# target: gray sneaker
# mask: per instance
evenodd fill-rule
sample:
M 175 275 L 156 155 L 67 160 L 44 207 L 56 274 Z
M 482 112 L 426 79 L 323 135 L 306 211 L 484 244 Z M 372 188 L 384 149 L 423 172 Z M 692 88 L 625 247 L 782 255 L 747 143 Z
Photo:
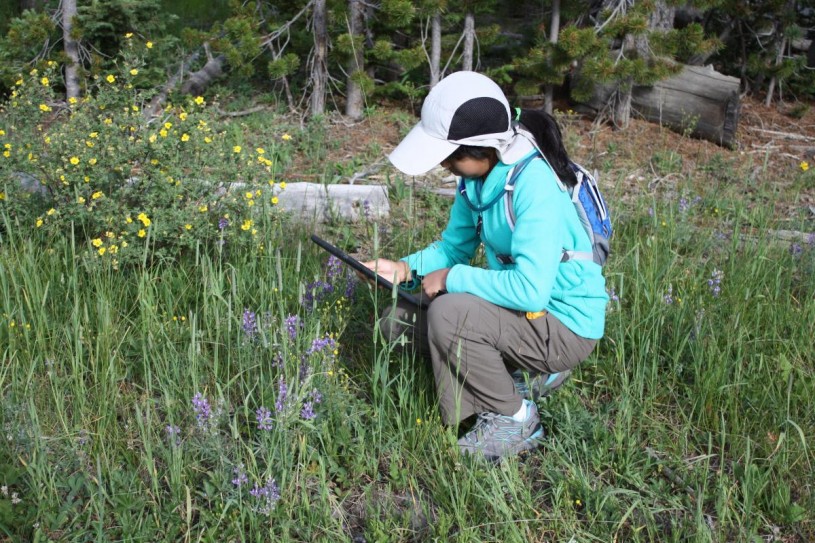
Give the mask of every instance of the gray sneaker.
M 526 399 L 536 403 L 540 398 L 545 397 L 561 386 L 570 376 L 572 370 L 566 370 L 558 373 L 550 374 L 539 373 L 534 375 L 531 375 L 519 369 L 517 369 L 511 373 L 517 393 Z
M 493 413 L 485 413 L 479 414 L 475 426 L 458 441 L 459 447 L 463 453 L 468 454 L 481 455 L 488 460 L 496 461 L 508 456 L 513 456 L 525 451 L 531 450 L 539 446 L 544 435 L 537 409 L 534 403 L 527 402 L 528 413 L 526 419 L 522 422 L 515 421 L 512 417 Z

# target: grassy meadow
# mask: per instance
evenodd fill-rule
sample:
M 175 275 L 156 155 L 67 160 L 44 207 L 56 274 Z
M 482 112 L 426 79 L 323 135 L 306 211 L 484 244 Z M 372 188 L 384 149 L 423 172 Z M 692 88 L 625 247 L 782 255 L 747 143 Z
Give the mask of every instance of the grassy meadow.
M 386 223 L 301 225 L 277 212 L 270 185 L 280 191 L 282 169 L 301 160 L 322 181 L 379 157 L 376 145 L 352 164 L 327 159 L 334 143 L 321 123 L 300 127 L 270 113 L 224 122 L 222 154 L 184 153 L 186 116 L 174 111 L 167 142 L 178 129 L 175 147 L 154 152 L 154 173 L 185 207 L 163 208 L 123 193 L 120 207 L 103 208 L 115 186 L 96 199 L 95 174 L 71 170 L 89 164 L 88 149 L 42 152 L 37 171 L 46 176 L 54 163 L 55 205 L 14 191 L 15 175 L 32 159 L 14 152 L 42 134 L 22 129 L 9 104 L 0 118 L 4 138 L 17 137 L 1 173 L 0 215 L 0 541 L 354 541 L 528 542 L 533 541 L 814 541 L 815 347 L 815 239 L 779 244 L 772 229 L 814 230 L 804 217 L 777 217 L 765 206 L 751 206 L 746 196 L 776 199 L 772 169 L 721 150 L 696 163 L 692 174 L 682 173 L 683 157 L 669 146 L 648 156 L 624 156 L 609 144 L 588 165 L 598 167 L 614 221 L 613 256 L 605 269 L 610 296 L 606 337 L 563 389 L 538 404 L 548 437 L 539 451 L 495 466 L 458 455 L 455 431 L 440 426 L 429 364 L 382 343 L 374 321 L 393 296 L 363 286 L 307 240 L 313 231 L 370 255 L 401 256 L 435 238 L 451 202 L 390 173 L 391 217 Z M 253 155 L 275 157 L 251 175 L 258 188 L 214 196 L 177 184 L 261 144 L 253 139 L 278 141 L 277 150 Z M 647 165 L 679 180 L 672 192 L 648 191 L 622 197 L 631 170 Z M 121 122 L 97 111 L 75 130 L 89 131 Z M 145 143 L 156 128 L 132 118 L 126 121 Z M 812 173 L 800 167 L 791 188 L 813 185 Z M 404 121 L 403 117 L 373 111 L 373 122 Z M 577 159 L 588 161 L 586 147 L 571 136 Z M 124 149 L 108 149 L 108 160 L 121 159 Z M 757 167 L 762 183 L 746 180 Z

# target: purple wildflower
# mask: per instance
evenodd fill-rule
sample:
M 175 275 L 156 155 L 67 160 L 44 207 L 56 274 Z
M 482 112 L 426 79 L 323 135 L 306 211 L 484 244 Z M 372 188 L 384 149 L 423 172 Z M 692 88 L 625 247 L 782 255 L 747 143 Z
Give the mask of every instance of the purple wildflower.
M 270 410 L 264 406 L 261 406 L 256 412 L 256 417 L 259 430 L 269 431 L 273 429 L 273 421 L 272 414 Z
M 263 487 L 259 487 L 257 483 L 255 483 L 253 488 L 250 492 L 250 495 L 256 498 L 260 503 L 256 510 L 261 513 L 268 515 L 274 508 L 280 498 L 280 494 L 278 486 L 273 478 L 269 478 Z
M 302 326 L 302 324 L 300 321 L 299 316 L 295 315 L 288 315 L 284 321 L 286 330 L 291 340 L 297 339 L 296 338 L 298 327 Z
M 288 389 L 287 385 L 284 379 L 281 377 L 279 381 L 278 391 L 278 395 L 277 399 L 275 403 L 275 410 L 279 413 L 283 411 L 285 407 L 285 403 L 287 395 Z
M 199 428 L 206 428 L 211 424 L 213 416 L 211 406 L 208 399 L 203 396 L 199 391 L 194 396 L 192 400 L 193 407 Z
M 798 257 L 802 254 L 803 250 L 802 246 L 798 243 L 792 243 L 789 248 L 789 250 L 790 254 L 794 257 Z
M 346 281 L 346 286 L 344 294 L 345 298 L 349 299 L 353 298 L 358 281 L 355 276 L 349 274 Z
M 235 474 L 235 478 L 232 479 L 232 484 L 236 487 L 240 487 L 244 484 L 249 482 L 248 478 L 244 470 L 244 466 L 245 465 L 241 464 L 233 469 L 233 473 Z
M 84 429 L 80 429 L 78 433 L 77 439 L 77 443 L 81 446 L 85 446 L 88 442 L 89 440 L 89 435 L 88 431 Z
M 224 217 L 223 217 L 219 219 L 218 226 L 219 230 L 225 230 L 229 225 L 230 224 L 228 219 Z
M 307 285 L 303 301 L 303 304 L 308 310 L 319 304 L 330 294 L 334 292 L 334 286 L 328 283 L 318 280 Z
M 648 212 L 649 217 L 654 217 L 655 213 L 654 209 L 653 207 L 649 207 L 647 212 Z
M 313 409 L 313 401 L 306 401 L 304 404 L 300 414 L 304 420 L 312 420 L 317 417 Z
M 668 287 L 667 292 L 663 295 L 663 300 L 665 304 L 669 305 L 673 304 L 674 300 L 672 294 L 673 294 L 672 285 L 669 284 Z
M 304 382 L 308 377 L 311 370 L 307 357 L 303 355 L 299 369 L 298 378 L 300 382 Z
M 315 404 L 321 403 L 323 398 L 322 394 L 321 394 L 316 388 L 311 391 L 310 395 L 312 400 Z
M 619 302 L 619 298 L 615 291 L 614 287 L 610 287 L 610 289 L 608 289 L 608 294 L 611 302 Z
M 815 246 L 815 233 L 810 233 L 807 238 L 807 244 L 812 247 L 813 246 Z
M 715 268 L 707 282 L 713 297 L 718 297 L 721 292 L 721 282 L 724 277 L 724 272 Z
M 242 325 L 245 336 L 250 340 L 254 339 L 257 333 L 257 327 L 256 314 L 248 309 L 245 309 L 243 315 L 243 323 Z
M 332 282 L 340 277 L 343 268 L 342 263 L 338 258 L 331 254 L 328 259 L 326 272 L 326 276 L 329 282 Z
M 369 200 L 365 199 L 363 202 L 363 215 L 365 219 L 370 220 L 371 218 L 371 204 Z
M 682 197 L 683 198 L 680 198 L 678 206 L 679 212 L 684 214 L 690 208 L 690 204 L 688 200 L 686 198 Z
M 329 336 L 327 335 L 323 338 L 318 338 L 313 341 L 311 347 L 307 350 L 306 354 L 309 356 L 322 351 L 328 350 L 333 357 L 333 352 L 336 348 L 336 342 Z
M 168 424 L 165 428 L 165 432 L 169 441 L 175 445 L 180 445 L 180 437 L 181 431 L 179 427 L 174 425 L 170 425 Z

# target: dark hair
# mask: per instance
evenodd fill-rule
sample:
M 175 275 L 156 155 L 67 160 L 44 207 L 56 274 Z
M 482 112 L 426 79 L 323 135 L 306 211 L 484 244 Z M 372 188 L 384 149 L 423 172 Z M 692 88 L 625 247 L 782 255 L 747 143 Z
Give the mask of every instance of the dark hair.
M 461 145 L 444 160 L 459 160 L 465 158 L 469 158 L 479 160 L 485 159 L 494 160 L 496 156 L 496 150 L 492 147 Z
M 557 122 L 552 116 L 543 111 L 528 109 L 522 109 L 518 118 L 520 124 L 533 135 L 538 145 L 560 180 L 569 187 L 574 187 L 577 183 L 577 178 L 571 166 L 571 162 L 562 140 L 562 135 Z

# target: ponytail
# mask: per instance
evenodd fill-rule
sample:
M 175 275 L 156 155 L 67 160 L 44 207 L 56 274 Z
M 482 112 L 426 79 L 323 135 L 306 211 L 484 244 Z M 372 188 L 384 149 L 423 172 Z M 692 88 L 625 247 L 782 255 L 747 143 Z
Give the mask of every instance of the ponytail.
M 569 187 L 574 187 L 577 183 L 577 178 L 571 166 L 571 161 L 563 144 L 562 135 L 557 122 L 552 116 L 540 110 L 524 109 L 519 109 L 517 119 L 521 126 L 533 135 L 540 149 L 560 180 Z

